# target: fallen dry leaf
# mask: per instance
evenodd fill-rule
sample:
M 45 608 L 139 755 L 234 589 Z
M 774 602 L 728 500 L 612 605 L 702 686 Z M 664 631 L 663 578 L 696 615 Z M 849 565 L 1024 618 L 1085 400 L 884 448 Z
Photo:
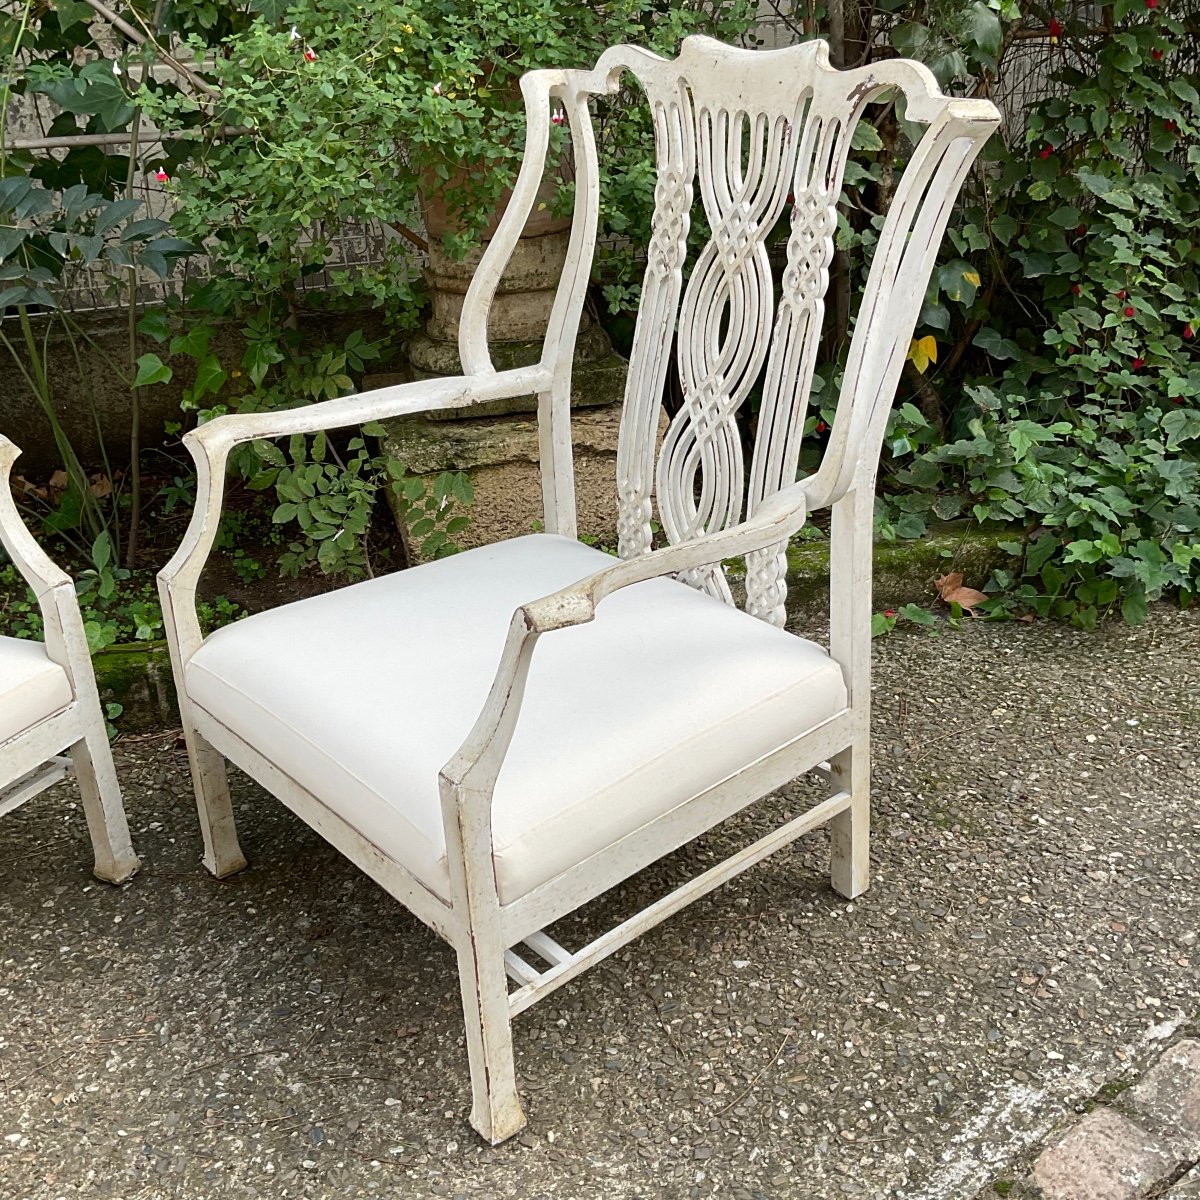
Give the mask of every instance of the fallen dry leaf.
M 91 478 L 91 490 L 96 499 L 104 499 L 111 495 L 113 490 L 112 483 L 108 477 L 102 474 L 97 474 Z
M 948 591 L 952 591 L 962 586 L 963 582 L 963 574 L 960 572 L 952 572 L 935 579 L 934 585 L 941 598 L 945 600 L 945 595 Z
M 934 580 L 934 584 L 941 599 L 947 604 L 956 603 L 966 611 L 973 612 L 974 607 L 988 599 L 986 594 L 976 589 L 963 586 L 963 576 L 961 572 L 951 572 Z
M 956 603 L 966 611 L 972 612 L 975 607 L 989 598 L 986 594 L 976 589 L 965 587 L 960 587 L 942 597 L 948 603 Z
M 34 484 L 22 476 L 13 476 L 11 481 L 12 489 L 20 495 L 25 496 L 34 496 L 41 499 L 47 499 L 49 494 L 47 489 Z
M 52 474 L 48 482 L 50 488 L 56 490 L 64 490 L 68 487 L 69 481 L 69 476 L 65 470 L 59 469 Z

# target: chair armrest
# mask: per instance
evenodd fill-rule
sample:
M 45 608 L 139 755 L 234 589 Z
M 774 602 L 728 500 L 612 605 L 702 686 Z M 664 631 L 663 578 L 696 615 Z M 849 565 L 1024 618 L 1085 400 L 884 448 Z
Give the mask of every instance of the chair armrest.
M 202 642 L 195 610 L 195 590 L 216 536 L 222 507 L 226 458 L 236 445 L 258 439 L 303 434 L 439 409 L 456 408 L 545 390 L 550 384 L 550 373 L 538 365 L 502 372 L 435 379 L 388 387 L 279 412 L 232 414 L 218 417 L 190 432 L 183 439 L 197 467 L 197 494 L 194 512 L 180 547 L 158 575 L 165 627 L 178 673 Z
M 35 594 L 42 619 L 43 629 L 42 639 L 49 657 L 66 671 L 77 700 L 86 705 L 98 705 L 92 673 L 90 654 L 74 582 L 71 577 L 53 562 L 30 533 L 20 515 L 12 498 L 10 479 L 12 467 L 21 452 L 9 439 L 0 434 L 0 540 L 15 566 Z
M 433 410 L 455 408 L 542 391 L 551 384 L 550 373 L 538 364 L 503 372 L 432 379 L 386 387 L 284 411 L 232 414 L 217 417 L 187 434 L 183 440 L 194 455 L 198 449 L 211 459 L 222 458 L 236 445 L 254 440 L 309 433 Z
M 449 830 L 451 821 L 462 819 L 461 807 L 470 806 L 473 820 L 490 821 L 490 797 L 518 720 L 534 646 L 540 634 L 592 621 L 597 603 L 616 590 L 657 577 L 704 566 L 775 545 L 791 536 L 805 524 L 808 510 L 807 479 L 779 491 L 764 501 L 750 518 L 729 529 L 613 564 L 568 587 L 518 608 L 513 616 L 494 681 L 482 711 L 468 736 L 440 773 L 443 792 L 443 814 Z
M 17 570 L 33 590 L 44 610 L 43 597 L 57 587 L 70 587 L 74 593 L 72 579 L 52 561 L 29 532 L 12 499 L 10 479 L 12 467 L 21 452 L 8 438 L 0 434 L 0 540 Z
M 613 591 L 654 578 L 711 565 L 725 559 L 761 550 L 793 536 L 807 521 L 808 499 L 805 480 L 777 492 L 762 503 L 750 518 L 725 530 L 663 548 L 601 569 L 592 575 L 559 591 L 522 606 L 520 612 L 528 629 L 538 633 L 588 622 L 594 619 L 596 605 Z

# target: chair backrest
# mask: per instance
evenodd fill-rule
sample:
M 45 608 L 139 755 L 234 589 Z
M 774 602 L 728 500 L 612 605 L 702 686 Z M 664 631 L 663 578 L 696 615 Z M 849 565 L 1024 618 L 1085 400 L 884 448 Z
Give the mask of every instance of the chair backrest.
M 530 123 L 525 162 L 514 196 L 511 235 L 523 225 L 520 203 L 541 172 L 545 139 L 540 111 L 561 103 L 570 118 L 577 175 L 572 251 L 547 340 L 546 358 L 561 367 L 570 354 L 595 236 L 597 160 L 587 101 L 592 94 L 616 91 L 624 71 L 636 76 L 647 98 L 655 128 L 657 171 L 653 227 L 631 357 L 618 454 L 619 552 L 626 559 L 650 550 L 655 501 L 664 535 L 673 543 L 728 528 L 796 477 L 809 394 L 819 352 L 841 186 L 855 128 L 869 104 L 903 94 L 907 119 L 928 126 L 895 190 L 859 309 L 833 428 L 811 490 L 814 506 L 832 503 L 852 487 L 873 487 L 883 429 L 949 213 L 966 172 L 1000 118 L 991 102 L 947 99 L 925 67 L 902 60 L 844 72 L 830 68 L 826 43 L 815 41 L 777 51 L 751 51 L 692 36 L 673 61 L 627 45 L 605 52 L 594 71 L 533 72 L 523 83 Z M 748 610 L 782 623 L 782 554 L 765 554 L 748 577 Z M 750 464 L 746 464 L 735 415 L 757 384 L 761 386 L 761 406 Z M 657 446 L 662 399 L 674 343 L 683 403 Z M 683 282 L 688 235 L 697 188 L 710 235 Z M 785 265 L 777 285 L 768 256 L 767 236 L 790 209 Z M 718 567 L 689 581 L 729 600 L 725 579 Z M 465 369 L 487 358 L 468 332 L 462 345 Z

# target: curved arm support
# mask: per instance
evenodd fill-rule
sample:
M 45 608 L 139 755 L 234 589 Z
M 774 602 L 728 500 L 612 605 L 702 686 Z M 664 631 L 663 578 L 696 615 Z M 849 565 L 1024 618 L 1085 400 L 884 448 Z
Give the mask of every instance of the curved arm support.
M 526 141 L 521 166 L 506 209 L 482 256 L 464 299 L 459 336 L 460 361 L 466 375 L 485 375 L 494 373 L 487 338 L 488 320 L 491 306 L 505 269 L 530 216 L 542 181 L 549 142 L 551 89 L 566 84 L 566 72 L 555 70 L 535 70 L 524 74 L 520 81 L 526 112 Z
M 192 518 L 179 549 L 158 575 L 166 632 L 177 661 L 175 670 L 180 671 L 203 641 L 195 607 L 195 591 L 217 534 L 222 505 L 227 456 L 236 445 L 253 440 L 311 433 L 432 410 L 461 407 L 526 394 L 545 386 L 546 374 L 538 365 L 479 377 L 451 377 L 388 387 L 281 412 L 225 415 L 193 430 L 183 438 L 197 469 L 197 498 Z
M 492 790 L 516 727 L 534 647 L 540 634 L 592 621 L 599 602 L 615 591 L 650 579 L 710 565 L 730 557 L 744 555 L 789 538 L 806 523 L 808 509 L 807 480 L 775 493 L 747 520 L 725 530 L 677 544 L 605 568 L 564 589 L 521 606 L 513 615 L 504 649 L 486 704 L 466 740 L 440 772 L 444 787 L 457 804 L 477 804 L 484 812 L 475 814 L 472 821 L 489 820 Z M 445 812 L 449 834 L 453 805 L 448 800 Z
M 29 532 L 17 509 L 12 497 L 10 480 L 12 467 L 22 451 L 7 438 L 0 434 L 0 540 L 17 570 L 34 592 L 44 613 L 46 595 L 55 587 L 72 585 L 71 578 L 51 560 Z
M 0 540 L 16 568 L 34 593 L 43 619 L 43 638 L 48 656 L 68 673 L 77 698 L 95 694 L 87 690 L 92 668 L 83 622 L 73 580 L 53 562 L 30 533 L 20 515 L 12 498 L 10 478 L 13 465 L 21 452 L 9 439 L 0 434 Z
M 617 590 L 654 578 L 710 566 L 726 559 L 745 555 L 790 538 L 806 523 L 808 510 L 807 481 L 802 481 L 776 493 L 763 502 L 750 518 L 724 530 L 664 547 L 633 559 L 619 561 L 564 589 L 522 606 L 520 610 L 528 626 L 539 633 L 592 621 L 599 602 Z
M 940 244 L 964 177 L 1001 118 L 993 103 L 982 100 L 951 100 L 931 124 L 908 165 L 892 203 L 884 233 L 875 250 L 842 383 L 831 440 L 817 474 L 812 478 L 810 495 L 814 509 L 835 504 L 853 488 L 871 489 L 889 412 Z

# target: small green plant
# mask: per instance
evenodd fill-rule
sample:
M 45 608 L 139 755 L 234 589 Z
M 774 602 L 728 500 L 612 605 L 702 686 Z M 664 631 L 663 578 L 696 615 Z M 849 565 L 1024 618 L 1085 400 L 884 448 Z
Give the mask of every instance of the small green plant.
M 930 632 L 934 631 L 938 624 L 938 617 L 928 608 L 916 603 L 909 603 L 895 610 L 889 609 L 873 613 L 871 629 L 873 638 L 891 634 L 901 623 L 907 623 Z M 961 616 L 961 609 L 957 615 Z
M 163 638 L 163 621 L 155 584 L 144 572 L 127 580 L 105 598 L 97 585 L 80 589 L 80 607 L 89 648 L 93 654 L 117 643 L 156 642 Z M 39 640 L 43 635 L 41 612 L 25 581 L 10 563 L 0 568 L 0 625 L 9 636 Z M 202 626 L 209 631 L 240 618 L 245 613 L 236 603 L 223 596 L 210 600 L 201 600 L 197 606 Z
M 386 464 L 398 518 L 407 526 L 409 536 L 417 545 L 420 557 L 424 559 L 440 558 L 457 552 L 460 548 L 454 538 L 468 527 L 470 518 L 465 511 L 474 501 L 474 490 L 469 476 L 463 472 L 442 472 L 430 481 L 425 478 L 407 475 L 403 465 L 394 459 L 387 459 Z
M 130 569 L 121 567 L 114 562 L 112 538 L 106 529 L 97 536 L 90 549 L 91 565 L 80 572 L 76 586 L 81 597 L 94 593 L 99 603 L 106 604 L 112 600 L 117 590 L 117 584 L 130 578 Z
M 110 741 L 115 739 L 119 731 L 115 723 L 124 712 L 124 707 L 120 702 L 111 701 L 104 704 L 106 732 Z

